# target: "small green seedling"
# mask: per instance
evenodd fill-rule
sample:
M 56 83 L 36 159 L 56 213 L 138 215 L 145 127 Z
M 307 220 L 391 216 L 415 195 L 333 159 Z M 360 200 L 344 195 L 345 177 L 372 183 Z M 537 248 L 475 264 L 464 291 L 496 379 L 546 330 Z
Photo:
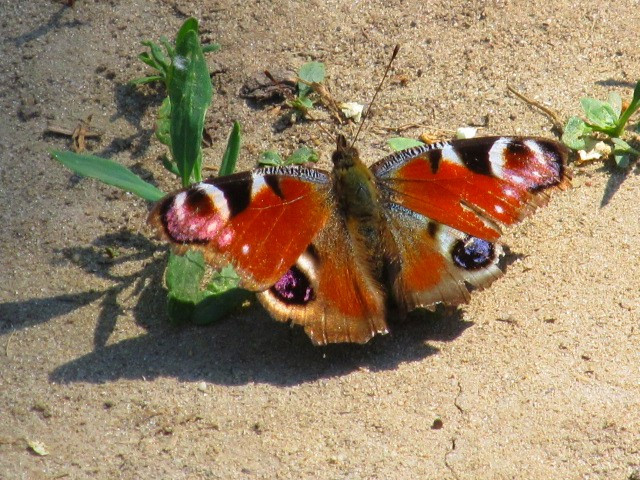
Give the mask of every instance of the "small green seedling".
M 310 62 L 302 65 L 298 73 L 298 93 L 296 97 L 288 101 L 287 104 L 297 112 L 299 112 L 303 118 L 311 108 L 312 109 L 315 102 L 315 95 L 314 86 L 323 83 L 325 76 L 325 65 L 320 62 Z
M 387 142 L 390 148 L 395 151 L 400 151 L 419 146 L 425 145 L 424 143 L 418 140 L 413 139 L 404 137 L 395 137 L 388 140 Z
M 299 148 L 285 159 L 283 159 L 281 155 L 274 151 L 269 150 L 262 153 L 257 163 L 261 166 L 279 166 L 298 165 L 302 165 L 310 162 L 314 163 L 318 161 L 318 154 L 311 148 L 304 146 Z
M 161 79 L 167 88 L 168 96 L 159 111 L 156 135 L 160 141 L 171 148 L 172 161 L 165 157 L 162 162 L 165 168 L 180 178 L 183 187 L 202 179 L 202 140 L 204 119 L 212 98 L 213 91 L 209 74 L 203 54 L 205 50 L 199 43 L 197 19 L 192 18 L 185 20 L 176 37 L 175 47 L 162 39 L 167 55 L 156 45 L 148 42 L 152 54 L 142 55 L 141 59 L 161 72 L 154 77 L 145 77 L 147 81 L 138 80 L 138 84 Z M 174 323 L 188 320 L 201 324 L 208 323 L 223 317 L 250 297 L 250 293 L 238 287 L 239 279 L 231 267 L 226 267 L 215 274 L 203 290 L 201 286 L 205 273 L 205 264 L 203 256 L 200 252 L 191 251 L 182 256 L 170 252 L 166 272 L 169 316 Z M 154 202 L 159 200 L 166 194 L 153 185 L 145 181 L 123 166 L 111 160 L 89 155 L 82 155 L 71 152 L 51 151 L 52 157 L 78 174 L 94 178 L 137 195 L 146 200 Z M 230 175 L 235 169 L 241 141 L 240 125 L 235 122 L 227 144 L 220 170 L 220 175 Z
M 567 121 L 562 139 L 563 143 L 573 150 L 579 151 L 591 150 L 598 140 L 604 139 L 612 144 L 612 152 L 617 166 L 621 168 L 627 168 L 633 156 L 640 156 L 640 152 L 621 138 L 625 132 L 625 127 L 629 119 L 640 107 L 640 80 L 635 87 L 632 101 L 623 112 L 621 96 L 614 92 L 610 93 L 608 101 L 604 102 L 593 98 L 581 98 L 581 104 L 587 120 L 574 116 Z
M 157 74 L 137 78 L 129 82 L 130 85 L 139 85 L 162 81 L 167 87 L 167 81 L 171 67 L 176 55 L 176 48 L 174 44 L 171 44 L 165 36 L 160 36 L 160 42 L 161 46 L 149 40 L 140 43 L 149 48 L 149 52 L 143 52 L 137 56 L 141 61 L 157 71 Z M 207 53 L 219 51 L 221 47 L 218 43 L 201 45 L 202 53 Z M 164 47 L 164 52 L 161 48 Z

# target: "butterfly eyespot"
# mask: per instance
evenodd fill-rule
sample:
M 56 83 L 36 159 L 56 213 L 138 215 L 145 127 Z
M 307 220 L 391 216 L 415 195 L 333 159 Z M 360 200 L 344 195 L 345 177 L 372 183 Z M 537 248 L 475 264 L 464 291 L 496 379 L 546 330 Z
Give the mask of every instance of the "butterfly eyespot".
M 492 263 L 495 258 L 495 248 L 493 243 L 474 237 L 468 236 L 463 240 L 459 240 L 454 243 L 451 253 L 454 263 L 459 267 L 466 270 L 478 270 Z
M 315 293 L 308 278 L 298 267 L 294 265 L 286 272 L 270 290 L 273 295 L 285 304 L 294 305 L 304 305 L 315 298 Z

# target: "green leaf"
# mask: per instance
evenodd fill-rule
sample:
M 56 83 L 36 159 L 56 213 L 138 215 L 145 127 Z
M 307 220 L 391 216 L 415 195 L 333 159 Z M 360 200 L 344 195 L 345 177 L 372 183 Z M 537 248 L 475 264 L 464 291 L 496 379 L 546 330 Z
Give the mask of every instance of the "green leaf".
M 635 89 L 634 87 L 634 92 L 632 100 L 632 103 L 640 103 L 640 79 L 636 84 Z
M 170 133 L 171 123 L 171 102 L 169 97 L 166 97 L 159 108 L 157 113 L 155 135 L 158 140 L 165 145 L 171 148 L 171 137 Z
M 263 151 L 257 163 L 262 166 L 280 166 L 284 165 L 284 161 L 280 155 L 280 154 L 274 151 Z
M 629 154 L 624 153 L 622 154 L 614 154 L 614 159 L 616 164 L 618 168 L 627 168 L 630 164 L 630 158 Z
M 177 165 L 173 162 L 165 155 L 163 155 L 162 158 L 162 163 L 164 168 L 171 173 L 177 176 L 178 177 L 180 177 L 180 174 L 177 168 Z
M 212 88 L 207 66 L 198 37 L 198 23 L 196 19 L 190 17 L 184 23 L 177 35 L 175 55 L 168 71 L 168 89 L 171 100 L 171 145 L 173 158 L 177 165 L 180 172 L 183 186 L 188 186 L 191 182 L 191 178 L 198 182 L 202 179 L 201 168 L 202 155 L 201 146 L 205 116 L 212 99 Z
M 230 289 L 238 287 L 240 282 L 240 278 L 237 273 L 231 265 L 228 265 L 215 272 L 206 288 L 209 293 L 216 294 L 224 292 Z
M 616 92 L 610 92 L 608 98 L 608 102 L 612 109 L 615 115 L 616 119 L 618 119 L 620 115 L 622 107 L 622 100 L 620 95 Z
M 324 80 L 325 74 L 325 65 L 320 62 L 310 62 L 301 66 L 301 67 L 298 73 L 298 77 L 308 83 L 320 83 Z M 304 97 L 308 95 L 312 92 L 312 87 L 302 82 L 298 82 L 298 88 L 299 96 Z
M 591 98 L 581 98 L 581 104 L 584 110 L 588 121 L 587 123 L 599 130 L 607 130 L 615 128 L 618 118 L 613 109 L 612 106 L 605 102 Z
M 627 122 L 630 118 L 640 106 L 640 81 L 638 81 L 635 87 L 633 96 L 632 101 L 626 110 L 622 114 L 619 120 L 617 129 L 613 132 L 613 136 L 619 137 L 622 133 Z
M 221 49 L 221 45 L 217 43 L 213 43 L 211 44 L 207 44 L 202 46 L 202 49 L 204 53 L 208 53 L 215 52 L 219 51 Z
M 142 62 L 155 69 L 161 70 L 160 69 L 160 68 L 156 61 L 150 56 L 148 52 L 144 52 L 140 54 L 139 53 L 138 57 Z
M 575 116 L 571 116 L 567 122 L 561 140 L 565 145 L 574 150 L 586 150 L 585 137 L 589 136 L 593 131 L 583 120 Z
M 152 83 L 158 81 L 164 81 L 164 77 L 163 77 L 159 75 L 156 75 L 152 76 L 142 77 L 135 79 L 134 79 L 128 82 L 128 84 L 134 86 L 143 84 Z
M 307 97 L 297 97 L 290 101 L 291 107 L 304 113 L 309 109 L 313 108 L 313 101 Z
M 640 155 L 640 151 L 635 149 L 625 141 L 620 138 L 615 137 L 611 139 L 614 144 L 614 153 L 627 153 L 635 155 Z
M 239 122 L 235 121 L 233 125 L 222 160 L 218 176 L 224 176 L 232 174 L 235 170 L 241 144 L 241 128 Z
M 415 147 L 424 145 L 424 143 L 420 141 L 414 139 L 402 137 L 395 137 L 388 140 L 388 144 L 392 150 L 396 151 L 400 151 Z
M 304 146 L 299 148 L 290 155 L 286 159 L 284 163 L 286 165 L 303 164 L 309 162 L 318 162 L 318 156 L 316 152 L 311 148 Z
M 199 251 L 193 250 L 188 250 L 184 255 L 180 255 L 170 252 L 166 272 L 165 278 L 168 290 L 177 298 L 182 300 L 199 301 L 201 297 L 201 292 L 200 287 L 205 271 L 204 255 Z
M 191 321 L 197 324 L 206 324 L 219 320 L 241 305 L 246 300 L 251 297 L 252 293 L 238 287 L 240 279 L 232 266 L 227 266 L 215 273 L 204 291 L 199 289 L 206 269 L 202 252 L 190 250 L 183 257 L 170 252 L 166 273 L 166 283 L 169 291 L 168 298 L 168 310 L 169 316 L 173 323 L 183 323 Z
M 158 69 L 166 76 L 168 70 L 170 66 L 170 62 L 164 54 L 160 46 L 150 41 L 146 43 L 150 49 L 151 53 L 151 57 L 155 60 Z
M 202 299 L 195 307 L 191 315 L 191 319 L 195 324 L 204 325 L 218 321 L 228 315 L 235 310 L 242 306 L 245 301 L 251 298 L 252 293 L 246 290 L 239 288 L 233 288 L 217 294 L 209 295 Z
M 76 173 L 80 175 L 97 179 L 105 183 L 122 189 L 130 192 L 144 199 L 151 201 L 158 201 L 166 194 L 153 185 L 145 181 L 123 166 L 111 160 L 91 155 L 83 155 L 67 151 L 51 151 L 52 157 Z
M 167 313 L 172 324 L 183 324 L 191 321 L 196 306 L 196 302 L 192 300 L 186 300 L 177 296 L 170 291 L 167 296 Z
M 167 53 L 172 60 L 175 55 L 175 50 L 174 45 L 171 44 L 167 37 L 163 35 L 163 36 L 160 37 L 160 42 L 164 47 L 167 52 Z
M 627 142 L 619 138 L 616 137 L 611 139 L 614 144 L 614 152 L 617 153 L 624 153 L 629 152 L 633 149 L 632 148 Z

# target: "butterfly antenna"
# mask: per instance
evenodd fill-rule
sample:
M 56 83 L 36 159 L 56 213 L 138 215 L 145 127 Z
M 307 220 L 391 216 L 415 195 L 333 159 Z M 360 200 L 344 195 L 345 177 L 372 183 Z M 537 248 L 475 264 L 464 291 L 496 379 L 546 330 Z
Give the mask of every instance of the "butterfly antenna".
M 396 57 L 399 51 L 400 45 L 396 44 L 391 57 L 387 65 L 382 78 L 380 82 L 375 91 L 374 95 L 365 112 L 363 116 L 357 131 L 351 144 L 351 148 L 354 145 L 370 112 L 371 108 L 375 101 L 378 95 L 387 76 L 392 64 Z

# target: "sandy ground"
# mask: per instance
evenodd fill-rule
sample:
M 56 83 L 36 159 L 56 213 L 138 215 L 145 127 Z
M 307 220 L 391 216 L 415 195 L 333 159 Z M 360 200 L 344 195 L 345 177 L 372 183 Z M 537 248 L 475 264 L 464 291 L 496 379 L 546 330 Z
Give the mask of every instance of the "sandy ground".
M 233 118 L 242 121 L 245 136 L 241 168 L 251 168 L 261 150 L 291 151 L 301 144 L 317 144 L 326 167 L 333 143 L 312 123 L 277 131 L 273 112 L 252 109 L 237 93 L 257 71 L 296 68 L 310 59 L 326 62 L 331 90 L 341 100 L 368 102 L 394 44 L 403 45 L 388 82 L 359 146 L 371 163 L 386 153 L 384 127 L 420 123 L 424 126 L 403 132 L 406 137 L 483 122 L 482 134 L 523 134 L 553 136 L 550 121 L 506 92 L 507 83 L 564 115 L 577 114 L 581 95 L 604 97 L 613 89 L 628 99 L 640 72 L 637 28 L 640 23 L 639 1 L 591 2 L 544 0 L 515 1 L 248 1 L 77 1 L 73 10 L 53 1 L 0 1 L 0 217 L 0 477 L 4 479 L 113 478 L 234 478 L 631 479 L 640 464 L 640 224 L 640 178 L 637 166 L 624 173 L 600 164 L 574 169 L 574 187 L 503 238 L 523 259 L 510 267 L 505 277 L 452 314 L 419 317 L 365 346 L 313 347 L 301 331 L 275 322 L 260 307 L 252 307 L 210 327 L 176 327 L 167 324 L 162 276 L 165 248 L 148 239 L 145 202 L 93 181 L 76 177 L 48 157 L 47 149 L 69 147 L 66 138 L 43 134 L 48 122 L 71 127 L 90 113 L 103 138 L 90 144 L 91 152 L 118 160 L 168 190 L 176 186 L 157 161 L 164 149 L 152 138 L 153 120 L 162 93 L 128 88 L 126 82 L 148 71 L 136 58 L 140 40 L 173 35 L 188 14 L 200 18 L 204 40 L 221 42 L 223 50 L 208 57 L 218 91 L 207 121 L 214 145 L 204 152 L 208 165 L 217 165 Z M 40 441 L 50 454 L 39 457 L 26 446 Z

